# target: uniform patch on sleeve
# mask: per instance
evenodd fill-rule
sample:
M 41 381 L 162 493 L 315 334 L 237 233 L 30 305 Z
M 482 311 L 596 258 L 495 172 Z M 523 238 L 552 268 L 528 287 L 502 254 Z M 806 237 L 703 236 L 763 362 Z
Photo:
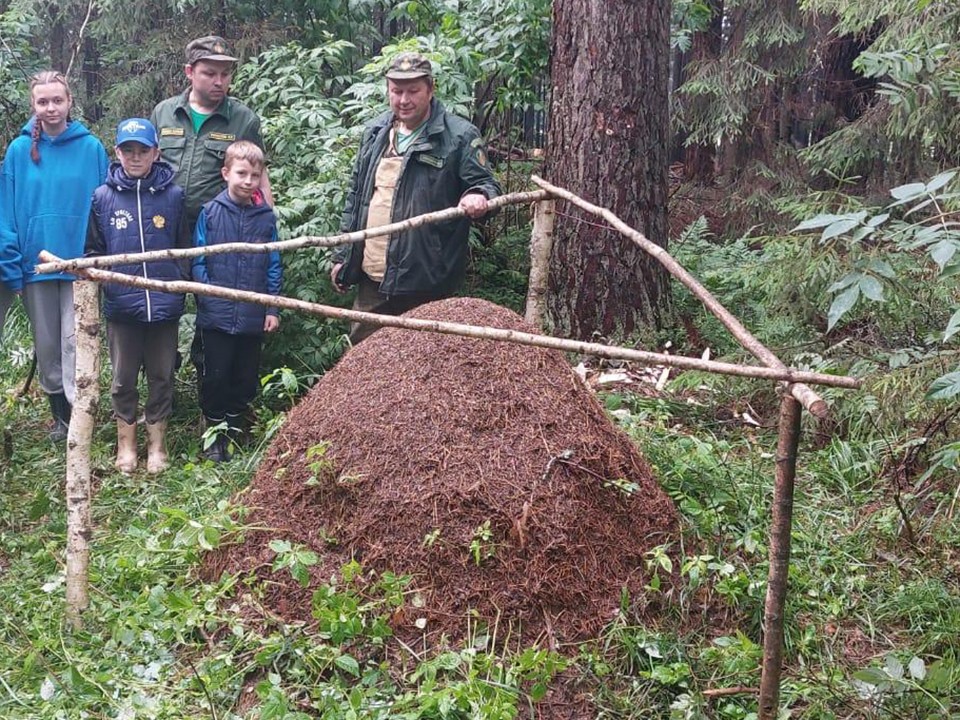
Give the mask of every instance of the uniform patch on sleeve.
M 163 137 L 173 136 L 177 137 L 181 137 L 185 135 L 185 129 L 180 127 L 162 127 L 160 131 L 160 136 Z
M 484 144 L 482 138 L 478 137 L 472 140 L 470 145 L 473 149 L 479 147 Z
M 476 160 L 478 164 L 485 167 L 488 161 L 486 153 L 481 149 L 477 149 L 476 154 Z

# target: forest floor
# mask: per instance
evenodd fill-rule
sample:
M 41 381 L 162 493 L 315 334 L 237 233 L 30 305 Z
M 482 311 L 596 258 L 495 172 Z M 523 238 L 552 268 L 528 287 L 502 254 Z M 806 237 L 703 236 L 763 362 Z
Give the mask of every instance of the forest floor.
M 410 356 L 388 362 L 413 362 L 443 346 L 448 361 L 429 367 L 433 375 L 476 383 L 493 378 L 488 394 L 520 399 L 485 415 L 464 396 L 409 397 L 410 412 L 438 408 L 425 424 L 388 413 L 409 386 L 399 378 L 377 389 L 384 403 L 348 414 L 351 394 L 367 392 L 352 371 L 383 361 L 389 331 L 361 346 L 287 414 L 298 381 L 283 372 L 270 375 L 251 442 L 231 461 L 218 467 L 196 461 L 201 443 L 190 368 L 181 369 L 171 440 L 173 467 L 158 478 L 119 475 L 112 468 L 114 429 L 103 411 L 94 439 L 95 496 L 91 603 L 82 632 L 68 631 L 63 619 L 64 546 L 63 449 L 45 441 L 46 408 L 36 386 L 19 398 L 29 347 L 24 318 L 16 311 L 8 328 L 0 374 L 3 420 L 12 448 L 0 467 L 0 718 L 561 718 L 752 718 L 758 681 L 777 399 L 772 389 L 752 381 L 722 381 L 691 373 L 665 377 L 630 366 L 584 368 L 599 404 L 547 354 L 522 361 L 512 348 L 489 352 L 491 368 L 455 362 L 449 339 L 423 335 L 405 344 Z M 799 464 L 782 704 L 797 718 L 947 717 L 960 713 L 960 564 L 955 479 L 934 474 L 912 519 L 910 543 L 885 470 L 886 447 L 806 422 Z M 588 447 L 593 432 L 635 466 L 632 474 L 583 463 L 605 481 L 586 496 L 570 495 L 579 480 L 571 455 L 550 488 L 592 514 L 580 536 L 559 507 L 527 513 L 527 525 L 558 541 L 559 553 L 519 541 L 524 529 L 502 521 L 518 514 L 505 484 L 505 458 L 490 484 L 501 492 L 485 495 L 469 467 L 392 447 L 353 458 L 368 473 L 382 473 L 401 457 L 396 480 L 421 479 L 408 496 L 396 482 L 372 491 L 364 475 L 333 472 L 339 457 L 326 436 L 352 439 L 378 421 L 406 423 L 402 443 L 431 447 L 431 434 L 458 415 L 466 428 L 510 429 L 518 443 L 537 417 L 546 442 L 517 474 L 531 480 L 562 450 Z M 656 538 L 619 536 L 590 569 L 593 594 L 550 566 L 577 559 L 577 543 L 593 542 L 619 512 L 631 513 L 661 534 Z M 415 514 L 414 498 L 427 499 L 433 482 L 454 483 L 464 514 L 449 526 Z M 482 459 L 496 450 L 481 443 L 461 454 Z M 630 438 L 644 458 L 621 447 L 619 437 Z M 632 567 L 635 577 L 623 584 L 619 564 Z M 543 422 L 543 411 L 557 415 L 555 427 Z M 555 403 L 581 409 L 558 415 Z M 406 535 L 381 527 L 394 520 Z M 500 620 L 516 610 L 519 625 Z M 394 548 L 376 540 L 401 539 Z

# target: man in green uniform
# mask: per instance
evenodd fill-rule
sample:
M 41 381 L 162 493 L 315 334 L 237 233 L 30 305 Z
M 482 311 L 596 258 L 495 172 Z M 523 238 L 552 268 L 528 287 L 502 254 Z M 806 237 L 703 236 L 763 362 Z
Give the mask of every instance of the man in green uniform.
M 175 182 L 185 190 L 186 216 L 192 232 L 202 205 L 216 196 L 225 186 L 221 173 L 225 149 L 235 140 L 248 140 L 263 149 L 259 118 L 250 108 L 227 94 L 237 60 L 227 52 L 227 46 L 222 37 L 206 36 L 192 41 L 186 46 L 185 74 L 191 85 L 183 93 L 163 101 L 155 107 L 150 119 L 158 131 L 161 157 L 173 166 L 176 172 Z M 273 200 L 267 173 L 264 169 L 260 187 L 264 200 L 272 206 Z
M 415 216 L 452 207 L 462 208 L 467 216 L 438 224 L 426 225 L 384 237 L 369 238 L 364 243 L 343 245 L 335 250 L 331 278 L 336 291 L 345 292 L 350 285 L 359 285 L 354 309 L 396 316 L 421 304 L 452 295 L 463 283 L 468 252 L 467 244 L 471 221 L 488 213 L 488 202 L 502 192 L 492 173 L 479 131 L 469 122 L 448 112 L 435 97 L 431 61 L 417 53 L 402 53 L 393 59 L 385 75 L 390 109 L 367 126 L 362 138 L 341 223 L 342 233 L 385 225 Z M 354 345 L 377 329 L 377 325 L 353 324 L 350 337 Z

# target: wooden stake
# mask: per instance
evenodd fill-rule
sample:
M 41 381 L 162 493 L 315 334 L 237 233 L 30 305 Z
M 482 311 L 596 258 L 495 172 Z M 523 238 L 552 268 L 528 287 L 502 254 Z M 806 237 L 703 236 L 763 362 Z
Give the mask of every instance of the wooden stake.
M 82 627 L 81 614 L 89 605 L 88 586 L 89 542 L 92 532 L 90 504 L 91 498 L 91 470 L 90 451 L 99 396 L 99 316 L 98 283 L 86 280 L 76 280 L 74 284 L 76 343 L 76 397 L 72 412 L 67 441 L 66 498 L 67 520 L 66 573 L 66 614 L 69 622 L 76 630 Z
M 772 520 L 769 544 L 769 569 L 764 614 L 763 658 L 759 700 L 759 720 L 775 720 L 778 714 L 784 631 L 784 613 L 789 568 L 795 474 L 800 431 L 801 406 L 793 396 L 784 395 L 781 401 Z
M 664 365 L 686 369 L 794 383 L 805 382 L 847 388 L 860 387 L 859 379 L 797 370 L 741 365 L 650 352 L 503 329 L 421 319 L 389 316 L 334 307 L 284 297 L 238 290 L 194 282 L 165 282 L 100 270 L 89 269 L 82 272 L 93 280 L 173 293 L 192 293 L 305 312 L 316 315 L 344 320 L 421 331 L 428 331 L 482 339 L 496 340 L 614 359 L 634 360 L 648 365 Z M 55 257 L 43 250 L 40 255 L 44 261 L 56 261 Z
M 548 285 L 549 265 L 553 244 L 553 235 L 555 216 L 555 200 L 541 200 L 535 204 L 530 250 L 531 264 L 526 305 L 525 320 L 538 329 L 544 329 L 545 304 Z

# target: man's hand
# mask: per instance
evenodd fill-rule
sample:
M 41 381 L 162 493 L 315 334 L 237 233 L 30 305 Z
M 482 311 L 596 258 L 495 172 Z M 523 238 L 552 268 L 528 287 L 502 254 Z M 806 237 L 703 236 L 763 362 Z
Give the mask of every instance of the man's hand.
M 272 333 L 278 330 L 280 324 L 279 317 L 275 315 L 269 314 L 265 316 L 264 324 L 263 328 L 265 333 Z
M 473 192 L 465 195 L 459 201 L 458 207 L 464 210 L 471 219 L 475 219 L 481 217 L 488 212 L 488 202 L 486 197 L 482 194 Z
M 332 266 L 330 278 L 332 285 L 335 291 L 340 294 L 344 294 L 348 291 L 347 287 L 342 286 L 338 283 L 337 276 L 344 263 L 337 263 Z

